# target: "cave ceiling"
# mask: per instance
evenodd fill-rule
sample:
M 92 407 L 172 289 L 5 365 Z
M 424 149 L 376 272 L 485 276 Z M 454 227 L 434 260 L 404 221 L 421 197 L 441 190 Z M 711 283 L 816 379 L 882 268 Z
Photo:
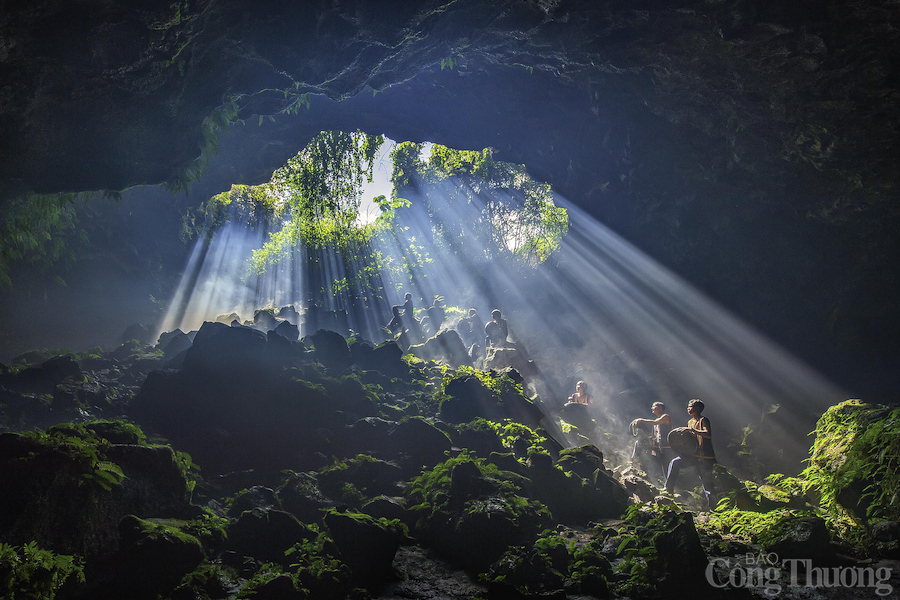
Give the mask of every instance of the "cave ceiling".
M 766 330 L 806 313 L 820 325 L 796 334 L 858 350 L 871 335 L 896 350 L 900 319 L 889 294 L 900 291 L 895 260 L 900 211 L 895 184 L 900 148 L 900 43 L 900 9 L 895 1 L 623 1 L 507 0 L 306 2 L 214 0 L 4 1 L 0 6 L 0 199 L 36 192 L 124 189 L 136 185 L 178 181 L 193 172 L 203 149 L 209 170 L 191 188 L 198 201 L 235 183 L 261 183 L 320 128 L 360 128 L 397 139 L 428 140 L 460 148 L 494 147 L 498 158 L 526 164 L 530 172 Z M 848 315 L 848 297 L 867 298 L 862 314 Z M 790 295 L 816 296 L 816 300 L 783 300 Z

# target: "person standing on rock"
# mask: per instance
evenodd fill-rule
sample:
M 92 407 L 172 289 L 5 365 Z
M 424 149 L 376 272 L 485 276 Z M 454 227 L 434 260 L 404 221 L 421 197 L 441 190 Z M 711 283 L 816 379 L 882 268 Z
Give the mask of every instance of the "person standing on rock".
M 668 434 L 672 428 L 672 423 L 670 415 L 666 411 L 664 403 L 660 402 L 654 402 L 651 407 L 651 411 L 657 418 L 652 420 L 643 418 L 634 419 L 631 423 L 632 427 L 639 424 L 648 424 L 652 426 L 653 431 L 651 451 L 651 455 L 661 465 L 663 479 L 667 478 L 669 464 L 674 457 L 674 454 L 668 442 Z
M 707 501 L 708 509 L 713 510 L 718 502 L 715 494 L 714 475 L 713 470 L 716 462 L 716 458 L 712 443 L 711 424 L 708 418 L 701 415 L 705 407 L 704 403 L 698 399 L 693 399 L 689 401 L 687 409 L 690 416 L 687 426 L 697 437 L 699 448 L 693 456 L 679 456 L 673 459 L 669 465 L 665 487 L 667 492 L 673 493 L 681 469 L 688 467 L 696 467 Z
M 501 347 L 507 345 L 508 329 L 507 320 L 502 318 L 502 312 L 498 309 L 494 309 L 491 314 L 492 316 L 492 321 L 486 324 L 484 329 L 485 333 L 485 346 L 497 346 Z

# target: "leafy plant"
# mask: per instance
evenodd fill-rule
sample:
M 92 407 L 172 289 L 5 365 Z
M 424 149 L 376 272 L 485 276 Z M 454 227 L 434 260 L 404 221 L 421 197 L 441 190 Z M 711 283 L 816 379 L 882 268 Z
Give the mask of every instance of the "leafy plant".
M 0 542 L 0 596 L 8 600 L 53 600 L 65 582 L 71 579 L 84 584 L 85 578 L 80 558 L 76 556 L 57 554 L 51 551 L 39 548 L 35 542 L 30 542 L 19 549 Z

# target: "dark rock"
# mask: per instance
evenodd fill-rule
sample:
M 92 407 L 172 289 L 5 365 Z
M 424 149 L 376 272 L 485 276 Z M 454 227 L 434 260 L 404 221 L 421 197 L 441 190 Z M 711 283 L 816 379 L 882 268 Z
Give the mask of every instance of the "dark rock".
M 377 371 L 389 377 L 401 377 L 409 374 L 409 368 L 402 359 L 403 352 L 397 342 L 391 340 L 378 345 L 371 352 L 359 351 L 359 358 L 353 360 L 364 369 Z
M 285 306 L 278 309 L 275 316 L 280 319 L 282 319 L 296 326 L 298 326 L 300 322 L 300 315 L 294 306 L 290 305 L 289 306 Z
M 448 436 L 438 428 L 421 418 L 414 417 L 400 423 L 390 432 L 386 445 L 395 452 L 402 454 L 401 465 L 408 474 L 416 473 L 424 466 L 433 466 L 445 458 L 444 453 L 451 449 L 451 442 Z
M 351 569 L 355 580 L 365 585 L 370 585 L 385 582 L 393 577 L 392 562 L 400 543 L 399 532 L 380 523 L 371 517 L 361 513 L 340 512 L 332 510 L 326 513 L 324 520 L 340 552 L 342 561 Z
M 327 367 L 340 368 L 344 368 L 350 364 L 350 352 L 345 338 L 339 334 L 330 330 L 320 329 L 303 340 L 308 347 L 313 347 L 313 354 L 315 358 Z
M 872 525 L 872 535 L 873 539 L 879 542 L 896 542 L 900 541 L 900 522 L 892 521 L 882 521 Z
M 162 350 L 167 358 L 170 359 L 187 350 L 192 346 L 192 342 L 188 335 L 184 333 L 179 329 L 174 330 L 176 331 L 161 334 L 157 347 Z
M 409 353 L 425 360 L 441 361 L 455 367 L 471 364 L 467 351 L 456 330 L 444 330 L 420 344 L 409 346 Z
M 703 597 L 715 597 L 714 590 L 710 589 L 705 573 L 708 561 L 695 527 L 692 514 L 688 512 L 673 512 L 666 513 L 661 519 L 660 529 L 652 534 L 652 544 L 656 552 L 656 558 L 650 566 L 648 581 L 653 583 L 659 591 L 692 589 L 699 590 Z
M 779 559 L 810 559 L 817 566 L 829 563 L 834 559 L 833 552 L 830 545 L 831 538 L 824 520 L 819 517 L 795 517 L 784 522 L 778 526 L 778 531 L 771 534 L 772 539 L 767 540 L 763 545 L 766 550 L 778 554 Z
M 381 495 L 368 501 L 363 505 L 360 511 L 374 518 L 384 518 L 390 520 L 398 519 L 405 523 L 409 518 L 409 514 L 402 498 Z
M 474 375 L 467 376 L 454 378 L 445 387 L 446 399 L 441 402 L 440 409 L 442 418 L 452 423 L 464 423 L 478 417 L 496 421 L 500 419 L 500 412 L 497 406 L 499 398 Z
M 253 326 L 263 332 L 275 329 L 279 323 L 274 314 L 274 310 L 268 309 L 261 310 L 258 310 L 254 313 Z
M 466 449 L 482 457 L 487 457 L 494 453 L 501 453 L 506 452 L 502 442 L 495 431 L 490 427 L 476 423 L 464 423 L 458 426 L 451 436 L 454 445 L 462 449 Z
M 172 590 L 180 581 L 184 575 L 194 570 L 205 557 L 199 540 L 170 526 L 140 519 L 132 515 L 127 515 L 119 522 L 120 549 L 111 559 L 115 574 L 112 581 L 103 587 L 111 587 L 124 597 L 135 598 L 155 598 L 157 594 Z
M 629 495 L 625 488 L 602 468 L 602 455 L 594 447 L 585 447 L 578 452 L 573 453 L 567 461 L 570 472 L 567 473 L 553 467 L 552 459 L 549 455 L 537 453 L 530 456 L 528 460 L 528 476 L 533 482 L 534 497 L 548 506 L 554 517 L 563 523 L 581 524 L 606 518 L 619 518 L 627 508 Z M 577 469 L 588 476 L 584 478 L 572 470 Z M 588 470 L 594 465 L 594 471 Z
M 560 454 L 558 461 L 558 465 L 565 471 L 571 471 L 575 473 L 579 476 L 586 479 L 592 479 L 597 469 L 604 470 L 604 460 L 602 452 L 593 445 L 586 445 L 580 447 L 563 450 Z
M 383 419 L 379 417 L 365 417 L 347 427 L 347 435 L 348 443 L 353 454 L 363 453 L 377 455 L 385 451 L 385 443 L 391 430 L 397 426 L 396 422 Z
M 274 332 L 292 342 L 298 341 L 299 337 L 299 327 L 296 325 L 288 321 L 282 321 L 274 328 Z
M 266 336 L 262 332 L 247 328 L 233 328 L 220 323 L 205 322 L 197 333 L 192 346 L 188 350 L 184 360 L 183 369 L 189 371 L 214 372 L 221 375 L 238 375 L 260 363 L 266 347 Z
M 237 495 L 228 511 L 228 515 L 232 517 L 238 517 L 245 511 L 249 511 L 255 509 L 266 511 L 273 509 L 280 509 L 280 504 L 273 489 L 256 485 Z
M 483 368 L 486 370 L 502 370 L 507 368 L 511 368 L 528 378 L 538 372 L 533 360 L 527 359 L 523 352 L 516 348 L 491 346 L 487 350 Z
M 189 453 L 205 472 L 211 474 L 257 469 L 276 473 L 283 469 L 305 470 L 319 466 L 315 453 L 331 454 L 331 432 L 341 432 L 354 415 L 341 411 L 368 402 L 367 396 L 358 397 L 353 391 L 360 384 L 335 382 L 334 389 L 346 391 L 346 399 L 330 394 L 323 387 L 274 371 L 271 365 L 241 365 L 230 372 L 193 370 L 186 368 L 182 371 L 155 371 L 149 374 L 139 394 L 131 400 L 131 412 L 139 422 L 170 439 L 178 447 Z M 228 330 L 236 333 L 264 336 L 254 330 Z M 199 337 L 189 353 L 194 352 L 204 344 Z
M 36 442 L 19 434 L 0 434 L 0 503 L 4 508 L 0 513 L 0 539 L 9 543 L 21 544 L 34 540 L 42 547 L 62 553 L 91 557 L 116 550 L 118 521 L 127 514 L 180 516 L 189 508 L 189 494 L 186 482 L 171 448 L 113 444 L 96 449 L 100 459 L 116 466 L 124 476 L 118 485 L 111 481 L 100 481 L 101 476 L 77 447 Z
M 228 528 L 227 548 L 243 556 L 250 556 L 264 562 L 275 562 L 286 565 L 291 559 L 283 553 L 300 541 L 314 539 L 317 534 L 292 515 L 284 511 L 256 509 L 242 513 L 239 519 Z
M 53 384 L 60 383 L 68 377 L 77 377 L 83 374 L 77 363 L 71 355 L 64 355 L 51 358 L 40 365 L 42 379 L 49 384 Z
M 322 517 L 322 509 L 332 508 L 334 504 L 320 489 L 316 477 L 307 473 L 297 473 L 291 472 L 286 480 L 278 489 L 276 495 L 284 510 L 290 513 L 305 523 L 315 523 Z
M 622 482 L 625 488 L 628 493 L 636 496 L 641 502 L 646 503 L 651 502 L 656 498 L 657 494 L 656 488 L 646 481 L 635 475 L 629 475 L 624 477 Z
M 383 494 L 390 495 L 395 495 L 403 491 L 399 484 L 405 478 L 402 469 L 393 463 L 364 456 L 360 456 L 342 463 L 340 468 L 327 468 L 320 471 L 318 477 L 319 484 L 330 497 L 335 498 L 339 497 L 340 491 L 344 484 L 349 483 L 366 496 L 370 497 Z

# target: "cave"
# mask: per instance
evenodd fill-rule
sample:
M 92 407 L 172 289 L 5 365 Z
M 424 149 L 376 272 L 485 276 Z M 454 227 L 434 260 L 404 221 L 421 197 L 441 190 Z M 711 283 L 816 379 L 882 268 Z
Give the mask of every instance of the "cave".
M 779 446 L 793 459 L 809 450 L 806 435 L 830 405 L 852 397 L 891 410 L 900 384 L 900 286 L 897 189 L 900 88 L 900 11 L 889 1 L 763 3 L 755 0 L 599 2 L 569 0 L 291 2 L 266 0 L 250 5 L 232 0 L 29 2 L 6 0 L 0 8 L 0 206 L 5 240 L 0 258 L 0 303 L 6 316 L 0 332 L 0 362 L 10 363 L 38 348 L 117 348 L 133 323 L 158 324 L 174 297 L 194 247 L 182 237 L 187 215 L 234 185 L 261 185 L 322 131 L 359 131 L 401 142 L 430 143 L 460 150 L 491 150 L 492 159 L 519 166 L 569 207 L 570 235 L 591 250 L 601 236 L 635 256 L 616 267 L 642 294 L 583 302 L 585 319 L 616 322 L 623 315 L 606 307 L 650 298 L 687 316 L 679 346 L 635 360 L 670 384 L 679 403 L 709 390 L 732 389 L 754 399 L 738 411 L 736 398 L 713 398 L 732 409 L 713 414 L 732 437 L 782 408 L 768 434 L 796 438 Z M 131 385 L 143 399 L 174 384 L 174 375 L 138 371 Z M 727 371 L 739 363 L 731 388 L 693 388 L 684 382 L 702 371 Z M 640 397 L 649 383 L 631 375 L 609 386 L 618 403 Z M 169 423 L 173 447 L 214 462 L 218 455 L 199 444 L 177 447 L 184 429 Z M 654 345 L 652 335 L 596 362 L 629 362 L 633 348 Z M 564 373 L 540 391 L 556 396 L 574 385 L 575 373 Z M 21 376 L 4 366 L 2 388 L 20 394 Z M 235 473 L 255 465 L 223 460 L 217 474 Z M 302 463 L 326 482 L 325 464 Z M 696 350 L 696 363 L 665 361 Z M 146 405 L 134 414 L 162 426 Z M 329 370 L 348 367 L 333 357 L 321 359 Z M 131 362 L 153 358 L 128 351 L 118 351 Z M 341 511 L 330 513 L 336 541 Z M 860 492 L 844 503 L 860 511 Z M 798 461 L 776 472 L 797 475 Z M 467 565 L 451 548 L 451 564 Z M 568 325 L 565 336 L 578 337 L 577 325 Z M 689 364 L 697 371 L 668 377 Z M 331 342 L 320 336 L 315 353 Z M 9 420 L 5 432 L 22 429 Z

